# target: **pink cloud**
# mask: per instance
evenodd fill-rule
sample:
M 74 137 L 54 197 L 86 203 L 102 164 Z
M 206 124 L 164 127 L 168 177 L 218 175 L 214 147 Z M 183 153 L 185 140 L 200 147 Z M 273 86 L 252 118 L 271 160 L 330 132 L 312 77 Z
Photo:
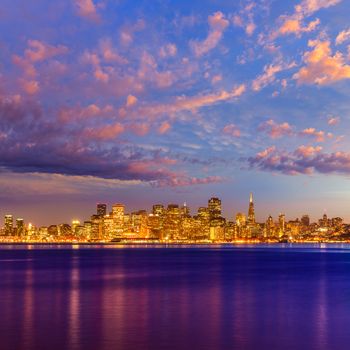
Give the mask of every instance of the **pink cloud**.
M 301 135 L 310 136 L 314 137 L 315 138 L 317 142 L 324 142 L 326 137 L 330 137 L 329 138 L 333 137 L 333 135 L 329 133 L 327 134 L 323 131 L 318 131 L 314 128 L 307 128 L 300 132 Z
M 84 18 L 94 21 L 99 21 L 100 18 L 97 12 L 97 8 L 93 1 L 94 0 L 74 0 L 78 15 Z
M 276 80 L 276 74 L 282 71 L 293 68 L 295 65 L 294 61 L 293 63 L 287 64 L 278 63 L 276 64 L 266 65 L 262 74 L 257 77 L 252 83 L 252 89 L 255 91 L 259 91 L 266 86 L 272 83 Z
M 172 57 L 174 57 L 177 53 L 177 46 L 174 44 L 172 42 L 161 47 L 159 51 L 159 56 L 163 58 Z
M 293 77 L 300 84 L 310 84 L 314 83 L 319 85 L 328 84 L 341 80 L 350 78 L 350 65 L 347 65 L 343 54 L 337 51 L 333 56 L 331 50 L 329 41 L 311 40 L 307 45 L 313 49 L 305 53 L 303 59 L 305 64 Z
M 306 25 L 304 25 L 304 20 L 319 10 L 323 8 L 327 8 L 338 4 L 342 0 L 303 0 L 299 4 L 295 6 L 294 11 L 291 15 L 286 15 L 280 16 L 279 21 L 283 23 L 280 26 L 276 31 L 272 33 L 271 38 L 274 39 L 280 35 L 294 34 L 299 37 L 302 33 L 314 31 L 320 23 L 320 19 L 316 19 L 310 22 Z
M 21 85 L 24 91 L 29 94 L 32 95 L 36 94 L 39 90 L 39 82 L 34 80 L 26 81 L 28 80 L 21 80 Z
M 93 129 L 88 129 L 84 132 L 85 136 L 91 139 L 95 139 L 103 141 L 111 140 L 116 138 L 122 133 L 126 130 L 125 129 L 123 125 L 119 123 L 115 123 L 115 124 Z
M 229 24 L 229 21 L 227 20 L 222 12 L 218 11 L 208 17 L 208 21 L 210 29 L 209 28 L 209 33 L 206 39 L 202 42 L 198 41 L 190 41 L 190 45 L 196 56 L 199 57 L 207 53 L 216 47 L 220 41 L 223 35 L 223 33 Z
M 127 98 L 126 103 L 126 107 L 130 107 L 136 104 L 138 100 L 135 96 L 131 95 L 128 95 Z
M 232 22 L 236 27 L 240 27 L 243 28 L 248 36 L 252 36 L 256 28 L 256 24 L 254 23 L 253 14 L 253 10 L 256 6 L 255 2 L 250 2 L 241 9 L 238 14 L 235 14 L 232 18 Z
M 128 60 L 120 55 L 115 48 L 114 48 L 110 39 L 104 39 L 99 42 L 100 50 L 101 55 L 104 60 L 104 61 L 109 62 L 121 64 L 123 64 L 123 65 L 128 63 Z
M 134 133 L 139 136 L 143 136 L 147 134 L 149 132 L 149 128 L 150 128 L 149 124 L 143 123 L 136 123 L 128 125 L 128 129 L 130 130 Z
M 340 118 L 338 117 L 329 117 L 328 122 L 327 120 L 328 125 L 333 126 L 338 124 L 340 120 Z
M 240 137 L 241 133 L 239 129 L 236 125 L 232 124 L 229 124 L 225 126 L 222 131 L 223 131 L 224 134 L 235 137 Z
M 314 156 L 315 154 L 320 152 L 322 151 L 322 147 L 318 146 L 315 147 L 311 146 L 306 146 L 302 145 L 296 149 L 295 154 L 299 156 L 308 157 Z
M 67 47 L 62 45 L 54 46 L 45 43 L 38 40 L 28 40 L 28 47 L 25 51 L 24 54 L 25 58 L 32 62 L 35 62 L 47 60 L 47 59 L 55 56 L 64 54 L 68 52 L 68 48 Z
M 339 45 L 346 41 L 350 40 L 350 29 L 346 29 L 348 30 L 344 30 L 340 32 L 337 36 L 335 41 L 336 45 Z
M 261 152 L 248 159 L 248 162 L 252 168 L 256 168 L 265 171 L 279 172 L 284 174 L 291 175 L 320 173 L 325 174 L 334 173 L 350 175 L 350 154 L 346 152 L 323 153 L 321 147 L 305 146 L 301 146 L 292 152 L 288 152 L 274 148 L 269 151 L 264 153 L 264 156 L 261 156 Z
M 170 123 L 165 121 L 166 122 L 164 122 L 159 126 L 158 131 L 159 134 L 163 134 L 167 133 L 170 129 L 171 128 L 171 124 Z
M 271 138 L 274 139 L 279 138 L 286 135 L 290 135 L 294 132 L 292 132 L 292 128 L 289 123 L 285 122 L 280 124 L 275 123 L 275 121 L 271 119 L 261 124 L 260 125 L 258 129 L 261 131 L 266 131 Z

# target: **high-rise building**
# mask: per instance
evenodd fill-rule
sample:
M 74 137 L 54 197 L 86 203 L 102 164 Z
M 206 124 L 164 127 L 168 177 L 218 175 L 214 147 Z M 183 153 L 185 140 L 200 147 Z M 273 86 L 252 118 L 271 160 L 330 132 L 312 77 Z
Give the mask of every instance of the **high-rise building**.
M 25 235 L 25 231 L 24 220 L 21 218 L 17 218 L 16 221 L 16 235 L 22 237 Z
M 154 205 L 153 206 L 152 211 L 153 215 L 157 215 L 160 216 L 164 215 L 165 209 L 164 210 L 164 205 L 160 204 L 156 204 Z
M 280 214 L 278 218 L 279 228 L 279 235 L 282 236 L 285 232 L 286 225 L 285 224 L 285 216 L 284 214 Z
M 310 224 L 310 220 L 309 215 L 303 215 L 301 218 L 301 222 L 303 226 L 309 226 Z
M 256 221 L 255 220 L 255 214 L 253 198 L 253 194 L 251 192 L 250 195 L 249 205 L 248 214 L 248 225 L 255 225 Z
M 107 213 L 107 205 L 102 203 L 98 203 L 100 204 L 97 204 L 97 215 L 101 217 L 104 217 Z
M 112 213 L 113 223 L 114 229 L 113 227 L 114 234 L 118 234 L 118 235 L 123 233 L 124 225 L 124 217 L 125 207 L 123 204 L 117 203 L 112 206 Z
M 211 221 L 213 219 L 220 218 L 221 216 L 221 201 L 219 198 L 213 197 L 209 199 L 208 204 L 208 208 Z
M 5 215 L 5 231 L 5 235 L 12 235 L 13 233 L 13 216 L 9 214 Z

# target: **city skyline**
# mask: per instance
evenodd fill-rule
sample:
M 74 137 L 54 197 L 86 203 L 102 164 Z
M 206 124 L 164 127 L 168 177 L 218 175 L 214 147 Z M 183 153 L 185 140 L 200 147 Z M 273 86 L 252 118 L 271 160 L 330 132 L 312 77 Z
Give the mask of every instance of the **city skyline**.
M 59 2 L 3 0 L 0 6 L 1 51 L 0 66 L 0 216 L 10 212 L 42 224 L 67 220 L 72 213 L 81 218 L 99 201 L 111 204 L 116 200 L 126 204 L 132 210 L 149 207 L 149 200 L 164 203 L 187 201 L 191 207 L 200 207 L 211 196 L 219 196 L 224 204 L 226 217 L 245 208 L 245 193 L 253 192 L 260 202 L 259 221 L 282 210 L 291 218 L 300 216 L 305 212 L 316 219 L 325 212 L 330 216 L 340 216 L 350 223 L 350 212 L 347 208 L 350 195 L 349 93 L 350 89 L 350 28 L 347 16 L 350 0 L 244 0 L 232 3 L 223 0 L 185 1 L 150 1 L 64 0 Z
M 75 218 L 70 222 L 52 223 L 46 226 L 39 226 L 34 223 L 28 223 L 22 218 L 16 218 L 11 214 L 5 214 L 4 219 L 4 225 L 0 231 L 0 241 L 5 242 L 66 243 L 128 243 L 132 242 L 145 243 L 228 243 L 267 242 L 271 243 L 284 242 L 348 242 L 350 238 L 350 225 L 340 217 L 329 217 L 325 214 L 315 222 L 311 220 L 309 214 L 303 214 L 300 218 L 288 219 L 282 211 L 276 219 L 270 215 L 262 222 L 257 221 L 253 193 L 250 193 L 246 212 L 238 212 L 232 217 L 224 217 L 221 198 L 212 197 L 207 201 L 207 205 L 192 209 L 185 202 L 181 205 L 173 203 L 163 204 L 153 204 L 151 210 L 143 209 L 131 211 L 122 203 L 115 203 L 109 207 L 106 203 L 96 203 L 95 212 L 82 221 Z

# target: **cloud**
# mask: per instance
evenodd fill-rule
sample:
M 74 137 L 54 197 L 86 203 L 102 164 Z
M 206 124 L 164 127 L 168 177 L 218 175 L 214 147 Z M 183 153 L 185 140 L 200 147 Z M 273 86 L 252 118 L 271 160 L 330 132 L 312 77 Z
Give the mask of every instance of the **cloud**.
M 56 56 L 65 54 L 68 52 L 68 48 L 62 45 L 54 46 L 38 40 L 27 40 L 27 47 L 24 52 L 23 57 L 16 55 L 12 55 L 12 62 L 23 70 L 23 78 L 20 79 L 20 85 L 25 92 L 30 95 L 35 95 L 39 90 L 40 84 L 37 78 L 38 74 L 37 69 L 35 65 Z
M 130 107 L 136 104 L 138 100 L 135 96 L 131 95 L 128 95 L 127 98 L 126 103 L 126 107 Z
M 216 74 L 218 75 L 213 76 L 211 80 L 212 84 L 215 84 L 221 81 L 222 79 L 222 75 L 220 74 Z
M 244 29 L 247 36 L 252 36 L 256 28 L 256 23 L 255 25 L 253 16 L 254 18 L 253 10 L 256 6 L 255 2 L 251 2 L 247 4 L 242 8 L 241 9 L 238 14 L 235 14 L 232 18 L 232 22 L 236 27 L 240 27 Z
M 177 176 L 175 177 L 157 181 L 154 185 L 158 187 L 163 187 L 167 186 L 174 187 L 180 187 L 198 185 L 204 185 L 216 183 L 221 183 L 225 181 L 226 180 L 222 177 L 218 176 L 211 176 L 203 178 L 192 177 L 186 176 Z
M 245 92 L 246 88 L 245 84 L 242 84 L 235 87 L 230 91 L 222 90 L 217 93 L 213 93 L 204 95 L 198 95 L 190 97 L 182 96 L 177 97 L 174 101 L 168 104 L 164 104 L 152 105 L 141 107 L 136 111 L 138 115 L 142 115 L 150 117 L 155 116 L 174 114 L 183 111 L 194 111 L 203 107 L 210 106 L 221 102 L 233 100 L 239 97 Z
M 281 63 L 276 63 L 264 66 L 263 73 L 256 78 L 252 81 L 252 89 L 255 91 L 259 91 L 263 88 L 272 83 L 276 80 L 276 74 L 285 70 L 291 69 L 291 68 L 295 67 L 295 63 L 293 62 L 289 64 Z
M 181 170 L 171 169 L 177 165 L 178 161 L 162 155 L 162 150 L 149 151 L 145 152 L 137 146 L 118 139 L 119 135 L 127 129 L 139 134 L 143 133 L 144 125 L 148 130 L 148 124 L 129 124 L 125 126 L 117 122 L 109 125 L 82 128 L 80 120 L 70 122 L 59 123 L 55 118 L 55 114 L 44 112 L 40 105 L 30 101 L 23 101 L 16 96 L 0 97 L 0 133 L 1 137 L 0 150 L 0 168 L 9 172 L 31 174 L 52 174 L 59 176 L 77 176 L 83 179 L 90 178 L 112 179 L 118 182 L 131 181 L 137 183 L 147 183 L 153 186 L 188 186 L 221 182 L 222 178 L 216 176 L 200 177 L 191 176 Z M 94 115 L 98 114 L 101 108 L 91 103 L 87 109 Z M 167 125 L 163 124 L 164 132 Z M 26 132 L 30 129 L 30 133 Z
M 301 134 L 299 135 L 310 136 L 314 137 L 317 142 L 324 142 L 326 137 L 328 138 L 332 138 L 334 134 L 328 133 L 327 134 L 323 131 L 318 131 L 314 128 L 308 128 L 303 130 L 299 133 Z
M 233 124 L 229 124 L 225 126 L 222 131 L 225 134 L 234 137 L 240 137 L 241 133 L 239 129 L 236 125 Z
M 209 33 L 206 39 L 202 42 L 198 41 L 190 41 L 190 45 L 196 56 L 198 57 L 202 56 L 210 51 L 216 47 L 220 41 L 223 35 L 223 33 L 228 26 L 230 22 L 227 20 L 222 12 L 218 11 L 208 17 L 208 21 L 210 29 L 209 28 Z
M 293 14 L 280 16 L 279 21 L 282 23 L 277 30 L 271 35 L 272 39 L 273 39 L 281 35 L 294 34 L 299 37 L 302 33 L 314 31 L 320 23 L 320 19 L 316 19 L 310 22 L 306 25 L 303 24 L 304 20 L 319 10 L 323 8 L 327 8 L 335 5 L 341 2 L 341 0 L 303 0 L 302 2 L 295 6 L 295 10 Z
M 100 51 L 101 55 L 105 62 L 122 64 L 123 65 L 128 63 L 128 60 L 120 55 L 114 47 L 113 47 L 111 39 L 107 38 L 100 40 L 99 44 L 100 48 Z
M 24 52 L 24 54 L 25 58 L 34 63 L 34 62 L 43 61 L 55 56 L 65 54 L 69 51 L 67 47 L 62 45 L 54 46 L 48 44 L 44 42 L 37 40 L 28 40 L 28 47 Z
M 309 174 L 317 173 L 326 174 L 330 174 L 332 173 L 350 175 L 350 154 L 346 152 L 323 153 L 321 147 L 306 146 L 302 145 L 293 152 L 288 152 L 281 150 L 277 150 L 274 146 L 257 154 L 253 157 L 248 158 L 248 162 L 251 168 L 253 168 L 265 171 L 274 172 L 290 175 Z
M 177 46 L 174 44 L 172 42 L 161 47 L 159 51 L 159 55 L 161 58 L 174 57 L 177 53 Z
M 329 41 L 313 40 L 308 42 L 308 46 L 312 48 L 312 50 L 305 53 L 303 57 L 305 65 L 292 77 L 300 84 L 316 84 L 321 85 L 333 83 L 341 80 L 350 78 L 350 65 L 346 64 L 345 58 L 342 53 L 336 52 L 333 56 L 331 50 Z
M 77 11 L 78 15 L 89 20 L 95 21 L 99 21 L 101 19 L 100 18 L 97 12 L 97 8 L 93 1 L 94 0 L 73 0 L 75 4 Z
M 159 126 L 158 131 L 159 134 L 163 134 L 167 133 L 170 129 L 171 128 L 171 124 L 170 123 L 165 121 L 166 122 L 164 122 Z
M 286 19 L 282 25 L 279 29 L 279 34 L 283 35 L 292 34 L 292 33 L 299 37 L 301 33 L 302 33 L 314 31 L 319 24 L 320 24 L 320 20 L 318 19 L 314 19 L 316 20 L 309 22 L 310 23 L 306 26 L 302 26 L 301 20 L 297 19 Z
M 264 122 L 259 126 L 258 130 L 267 132 L 269 136 L 273 139 L 279 138 L 283 136 L 290 135 L 294 132 L 292 132 L 292 127 L 286 122 L 279 124 L 275 123 L 275 121 L 271 119 L 265 122 Z
M 112 125 L 103 126 L 103 127 L 94 128 L 90 128 L 85 131 L 85 136 L 92 139 L 103 140 L 112 140 L 116 138 L 121 134 L 123 133 L 125 129 L 123 125 L 117 122 Z
M 350 40 L 350 29 L 346 29 L 348 30 L 344 30 L 339 33 L 336 38 L 336 42 L 335 40 L 336 45 L 339 45 L 346 41 Z
M 338 124 L 340 120 L 340 118 L 338 117 L 329 117 L 327 123 L 329 124 L 327 125 L 333 126 Z

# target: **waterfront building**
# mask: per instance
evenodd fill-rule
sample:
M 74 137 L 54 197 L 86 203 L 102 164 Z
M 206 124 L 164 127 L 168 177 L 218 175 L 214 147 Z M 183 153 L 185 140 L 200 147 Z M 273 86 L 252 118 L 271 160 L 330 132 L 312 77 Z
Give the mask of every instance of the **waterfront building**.
M 13 233 L 13 216 L 9 214 L 8 214 L 6 215 L 5 216 L 5 221 L 4 234 L 7 236 L 11 236 Z
M 107 205 L 102 203 L 98 203 L 100 204 L 97 204 L 97 215 L 101 217 L 104 217 L 107 213 Z
M 253 198 L 253 194 L 251 192 L 250 195 L 249 203 L 248 214 L 248 221 L 247 219 L 248 225 L 254 226 L 256 222 L 255 219 L 255 214 Z

